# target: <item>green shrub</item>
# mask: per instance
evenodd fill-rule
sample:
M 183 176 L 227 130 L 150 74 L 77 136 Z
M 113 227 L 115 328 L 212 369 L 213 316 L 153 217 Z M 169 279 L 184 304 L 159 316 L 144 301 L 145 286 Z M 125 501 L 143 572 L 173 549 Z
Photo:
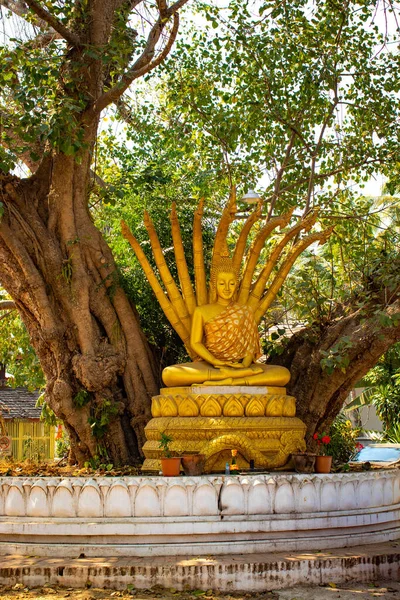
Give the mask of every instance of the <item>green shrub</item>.
M 335 463 L 345 463 L 349 461 L 356 451 L 356 439 L 360 433 L 361 429 L 353 427 L 351 421 L 347 419 L 345 415 L 340 413 L 335 419 L 330 429 L 330 434 L 331 440 L 327 447 L 327 454 L 332 456 Z
M 384 442 L 395 443 L 399 444 L 400 442 L 400 423 L 395 423 L 397 424 L 393 424 L 388 428 L 384 434 Z

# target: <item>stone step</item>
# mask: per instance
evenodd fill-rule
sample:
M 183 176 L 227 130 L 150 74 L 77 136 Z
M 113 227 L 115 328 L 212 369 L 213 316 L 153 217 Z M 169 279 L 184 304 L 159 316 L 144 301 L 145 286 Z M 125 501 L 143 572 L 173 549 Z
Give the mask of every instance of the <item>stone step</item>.
M 88 586 L 110 589 L 122 590 L 131 585 L 138 589 L 149 589 L 156 585 L 179 590 L 190 589 L 217 590 L 221 592 L 257 592 L 289 588 L 296 585 L 315 585 L 333 582 L 338 584 L 349 581 L 366 582 L 381 580 L 400 581 L 400 542 L 389 542 L 380 544 L 346 548 L 342 550 L 267 553 L 261 554 L 211 556 L 191 558 L 183 557 L 138 557 L 58 558 L 45 558 L 10 555 L 0 557 L 0 585 L 14 585 L 18 583 L 31 587 L 43 586 L 47 584 L 78 588 Z

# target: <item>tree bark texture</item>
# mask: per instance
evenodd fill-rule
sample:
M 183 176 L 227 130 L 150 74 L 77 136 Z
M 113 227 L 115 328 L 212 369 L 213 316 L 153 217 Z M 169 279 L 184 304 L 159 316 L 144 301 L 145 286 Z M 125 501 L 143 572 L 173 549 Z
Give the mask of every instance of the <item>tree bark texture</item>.
M 20 181 L 8 176 L 1 177 L 2 198 L 6 209 L 0 225 L 0 245 L 1 281 L 14 300 L 28 331 L 46 377 L 46 395 L 50 406 L 65 423 L 72 442 L 72 449 L 76 459 L 81 462 L 99 453 L 99 445 L 104 446 L 110 460 L 116 464 L 129 463 L 138 458 L 144 440 L 143 428 L 150 416 L 150 398 L 158 391 L 154 357 L 142 333 L 135 310 L 119 285 L 115 263 L 108 247 L 84 206 L 76 206 L 74 195 L 86 187 L 84 174 L 72 158 L 59 156 L 32 179 Z
M 133 81 L 156 67 L 167 55 L 175 39 L 179 22 L 177 11 L 188 0 L 181 0 L 170 6 L 164 1 L 152 6 L 155 16 L 144 47 L 136 46 L 137 59 L 121 44 L 122 58 L 118 56 L 116 64 L 121 71 L 119 78 L 115 76 L 114 55 L 122 32 L 130 30 L 130 13 L 144 1 L 126 2 L 119 0 L 90 0 L 86 3 L 77 2 L 68 23 L 50 14 L 44 4 L 35 0 L 20 3 L 24 14 L 34 15 L 40 27 L 65 43 L 55 103 L 62 124 L 65 117 L 63 107 L 67 98 L 76 111 L 67 116 L 65 136 L 72 143 L 79 141 L 78 149 L 72 153 L 63 149 L 63 140 L 41 142 L 42 159 L 28 165 L 34 174 L 25 180 L 0 172 L 0 196 L 3 212 L 0 222 L 0 281 L 12 298 L 24 322 L 46 377 L 46 399 L 58 418 L 63 419 L 71 440 L 71 460 L 81 463 L 96 455 L 117 465 L 131 464 L 139 459 L 144 441 L 144 426 L 150 418 L 151 397 L 158 392 L 158 373 L 154 356 L 141 330 L 137 313 L 119 284 L 116 266 L 110 249 L 92 220 L 88 206 L 91 184 L 91 169 L 101 110 L 118 99 Z M 15 138 L 10 131 L 8 145 Z M 113 79 L 109 76 L 114 64 Z
M 376 315 L 372 312 L 368 315 L 364 309 L 339 318 L 323 327 L 302 329 L 291 337 L 282 355 L 272 361 L 285 366 L 291 370 L 291 379 L 287 387 L 289 393 L 297 398 L 297 416 L 307 424 L 307 445 L 310 449 L 314 446 L 312 437 L 315 432 L 328 432 L 330 425 L 343 406 L 347 397 L 356 384 L 377 363 L 379 359 L 392 345 L 400 340 L 400 326 L 382 327 Z M 346 357 L 349 362 L 348 366 L 336 366 L 331 373 L 324 366 L 324 360 L 329 352 L 336 353 L 336 357 Z M 389 317 L 400 312 L 400 302 L 396 299 L 385 311 Z

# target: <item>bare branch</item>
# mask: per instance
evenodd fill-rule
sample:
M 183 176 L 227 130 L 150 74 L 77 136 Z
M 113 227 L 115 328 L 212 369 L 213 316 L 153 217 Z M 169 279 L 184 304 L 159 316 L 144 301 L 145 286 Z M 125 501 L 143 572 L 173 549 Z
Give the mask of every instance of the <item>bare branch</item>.
M 26 0 L 26 3 L 37 16 L 44 21 L 49 25 L 56 31 L 68 42 L 72 45 L 78 47 L 82 44 L 80 38 L 64 26 L 58 19 L 44 8 L 35 0 Z
M 54 28 L 49 28 L 48 31 L 39 34 L 34 38 L 28 41 L 25 46 L 33 49 L 40 48 L 44 48 L 50 44 L 50 43 L 56 39 L 62 39 L 62 36 L 57 32 L 52 29 Z
M 169 53 L 175 41 L 179 27 L 179 16 L 176 12 L 173 16 L 173 20 L 174 18 L 172 29 L 168 40 L 164 48 L 157 58 L 151 61 L 149 64 L 145 65 L 140 69 L 135 71 L 135 79 L 143 75 L 152 70 L 157 66 L 163 62 Z
M 49 24 L 35 15 L 28 21 L 34 26 L 42 30 L 38 35 L 27 42 L 26 45 L 30 48 L 42 48 L 46 46 L 55 39 L 60 39 L 63 37 L 51 27 L 48 25 Z M 3 6 L 21 18 L 25 19 L 28 14 L 32 15 L 28 7 L 25 2 L 18 0 L 0 0 L 0 6 Z
M 326 128 L 329 123 L 331 117 L 339 101 L 336 93 L 334 102 L 332 103 L 328 112 L 324 120 L 320 133 L 319 138 L 314 151 L 312 155 L 311 164 L 310 174 L 308 187 L 306 204 L 303 215 L 305 216 L 310 209 L 311 198 L 314 190 L 315 172 L 318 155 L 323 141 Z
M 12 310 L 11 312 L 10 310 L 5 312 L 0 316 L 0 321 L 6 318 L 12 314 Z
M 107 183 L 94 171 L 91 168 L 90 173 L 90 174 L 93 180 L 97 185 L 103 189 L 107 189 L 108 187 Z
M 343 164 L 340 164 L 337 168 L 324 172 L 314 174 L 314 182 L 322 182 L 331 177 L 343 172 L 345 168 Z M 375 164 L 382 164 L 382 158 L 374 158 L 372 159 L 364 160 L 357 162 L 352 163 L 346 166 L 346 171 L 360 168 L 364 166 Z M 283 188 L 281 188 L 280 193 L 288 192 L 304 184 L 309 182 L 309 177 L 304 177 L 306 178 L 299 179 Z M 269 202 L 273 197 L 273 194 L 264 201 Z
M 168 16 L 172 16 L 174 14 L 187 3 L 188 0 L 179 0 L 176 2 L 168 9 L 167 14 Z
M 28 7 L 24 1 L 20 0 L 0 0 L 0 4 L 21 18 L 26 19 L 27 15 L 31 14 Z M 33 19 L 30 19 L 30 22 L 41 29 L 45 29 L 49 26 L 46 22 L 39 18 L 35 15 Z
M 167 14 L 168 9 L 167 2 L 166 0 L 157 0 L 157 4 L 159 12 L 161 17 L 165 17 Z
M 14 301 L 8 300 L 3 300 L 5 301 L 0 301 L 0 311 L 8 311 L 12 310 L 16 308 Z
M 167 12 L 164 18 L 160 17 L 152 28 L 149 34 L 146 45 L 142 53 L 131 68 L 123 75 L 117 85 L 102 95 L 97 101 L 92 108 L 93 113 L 99 113 L 108 105 L 118 100 L 134 80 L 146 74 L 163 62 L 169 53 L 175 41 L 179 27 L 179 16 L 176 10 L 185 4 L 188 0 L 182 0 L 174 4 Z M 161 36 L 161 34 L 170 16 L 173 16 L 173 22 L 171 31 L 166 45 L 156 58 L 154 58 L 155 48 Z
M 289 163 L 290 158 L 291 154 L 295 141 L 296 135 L 296 131 L 292 129 L 291 131 L 291 135 L 286 151 L 284 159 L 278 172 L 275 181 L 274 190 L 267 217 L 267 222 L 272 216 L 273 211 L 277 200 L 279 196 L 280 187 L 283 175 Z

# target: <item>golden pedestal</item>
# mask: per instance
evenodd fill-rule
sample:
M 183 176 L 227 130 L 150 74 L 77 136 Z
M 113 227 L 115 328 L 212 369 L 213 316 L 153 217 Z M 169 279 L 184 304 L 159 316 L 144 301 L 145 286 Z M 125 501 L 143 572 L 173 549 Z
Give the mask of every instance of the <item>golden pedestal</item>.
M 255 468 L 281 468 L 287 463 L 291 453 L 306 450 L 304 439 L 306 428 L 305 424 L 296 417 L 295 398 L 287 395 L 285 388 L 257 386 L 205 386 L 195 385 L 190 387 L 164 388 L 152 401 L 152 419 L 145 428 L 146 442 L 143 448 L 145 459 L 143 470 L 159 472 L 161 452 L 159 445 L 160 433 L 165 432 L 172 436 L 171 450 L 178 455 L 184 453 L 201 453 L 206 455 L 205 473 L 224 471 L 226 462 L 231 462 L 231 449 L 238 449 L 237 462 L 239 469 L 249 468 L 250 459 L 254 461 Z

